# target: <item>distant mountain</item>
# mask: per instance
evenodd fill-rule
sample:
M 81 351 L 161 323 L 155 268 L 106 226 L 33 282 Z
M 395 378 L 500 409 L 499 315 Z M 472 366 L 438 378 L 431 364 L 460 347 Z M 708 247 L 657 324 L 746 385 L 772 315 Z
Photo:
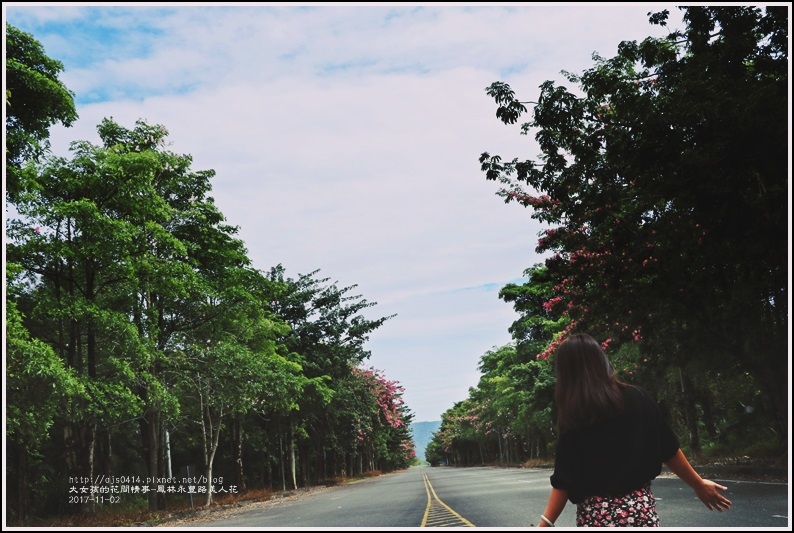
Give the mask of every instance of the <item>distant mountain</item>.
M 441 421 L 434 421 L 430 422 L 415 422 L 410 425 L 410 429 L 412 433 L 417 458 L 425 461 L 425 451 L 427 446 L 431 441 L 435 432 L 437 432 L 441 425 Z

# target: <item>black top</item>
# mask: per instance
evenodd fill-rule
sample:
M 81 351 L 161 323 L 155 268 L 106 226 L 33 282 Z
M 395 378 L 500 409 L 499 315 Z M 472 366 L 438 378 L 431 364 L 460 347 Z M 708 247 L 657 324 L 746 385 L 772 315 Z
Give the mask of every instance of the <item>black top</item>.
M 550 479 L 553 487 L 567 490 L 569 500 L 575 504 L 590 496 L 620 496 L 642 487 L 660 474 L 662 465 L 676 454 L 680 446 L 677 436 L 664 418 L 659 407 L 647 391 L 635 386 L 623 386 L 624 411 L 601 423 L 583 430 L 572 431 L 562 434 L 557 444 L 554 471 Z

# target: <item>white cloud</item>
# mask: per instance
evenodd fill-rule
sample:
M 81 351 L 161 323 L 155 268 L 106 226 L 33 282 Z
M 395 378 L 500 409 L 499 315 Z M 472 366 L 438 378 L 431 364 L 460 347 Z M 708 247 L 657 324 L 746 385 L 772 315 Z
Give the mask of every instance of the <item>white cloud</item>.
M 482 151 L 532 159 L 537 153 L 532 139 L 499 122 L 484 87 L 497 80 L 509 83 L 523 100 L 535 100 L 539 85 L 549 78 L 563 83 L 560 70 L 579 72 L 592 66 L 592 52 L 611 58 L 622 40 L 664 35 L 664 30 L 647 25 L 646 12 L 671 6 L 667 4 L 458 6 L 396 4 L 371 6 L 355 5 L 208 7 L 61 7 L 5 3 L 7 21 L 35 35 L 50 56 L 65 62 L 64 83 L 78 95 L 80 120 L 72 129 L 53 128 L 53 147 L 62 154 L 70 140 L 97 140 L 95 126 L 106 116 L 129 128 L 138 119 L 167 126 L 174 151 L 193 155 L 193 170 L 215 169 L 212 194 L 230 223 L 238 226 L 256 267 L 265 270 L 281 262 L 291 277 L 317 270 L 342 286 L 357 285 L 357 293 L 377 305 L 367 311 L 370 317 L 399 314 L 372 335 L 370 364 L 406 388 L 405 399 L 418 421 L 437 420 L 478 382 L 477 361 L 487 350 L 510 341 L 507 329 L 516 317 L 510 305 L 499 300 L 495 291 L 465 289 L 490 284 L 501 286 L 522 276 L 524 269 L 541 260 L 534 252 L 540 226 L 529 217 L 531 212 L 493 196 L 498 184 L 486 181 L 477 160 Z

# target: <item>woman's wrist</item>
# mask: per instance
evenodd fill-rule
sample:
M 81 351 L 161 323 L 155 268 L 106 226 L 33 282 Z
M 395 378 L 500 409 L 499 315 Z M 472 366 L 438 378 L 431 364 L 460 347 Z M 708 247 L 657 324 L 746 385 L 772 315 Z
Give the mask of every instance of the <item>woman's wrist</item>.
M 550 527 L 555 527 L 555 525 L 553 521 L 552 521 L 544 515 L 542 513 L 540 516 L 543 521 Z

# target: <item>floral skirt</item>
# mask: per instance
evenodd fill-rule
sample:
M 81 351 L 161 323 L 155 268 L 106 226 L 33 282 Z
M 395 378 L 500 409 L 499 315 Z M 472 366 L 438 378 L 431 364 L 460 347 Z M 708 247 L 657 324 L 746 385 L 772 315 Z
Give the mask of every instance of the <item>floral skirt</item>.
M 646 484 L 644 487 L 622 496 L 612 497 L 604 497 L 596 496 L 587 498 L 577 504 L 576 519 L 576 526 L 581 527 L 614 526 L 639 527 L 660 527 L 660 522 L 655 505 L 655 499 L 651 491 L 650 484 Z

